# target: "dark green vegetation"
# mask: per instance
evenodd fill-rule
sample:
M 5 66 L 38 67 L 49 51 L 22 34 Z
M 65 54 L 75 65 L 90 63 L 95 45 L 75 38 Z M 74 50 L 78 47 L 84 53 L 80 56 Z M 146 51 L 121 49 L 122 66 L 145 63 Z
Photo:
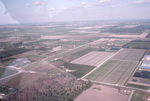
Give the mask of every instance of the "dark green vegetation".
M 1 62 L 2 66 L 7 66 L 15 60 L 17 58 L 3 58 L 5 59 L 0 59 L 0 64 Z
M 55 24 L 51 24 L 55 26 L 53 28 L 50 24 L 50 27 L 49 24 L 45 24 L 46 27 L 39 27 L 41 24 L 33 25 L 25 24 L 27 25 L 23 25 L 23 27 L 18 27 L 15 29 L 14 30 L 15 26 L 12 25 L 7 27 L 8 28 L 2 27 L 0 28 L 1 32 L 0 31 L 0 35 L 10 35 L 14 36 L 15 35 L 19 35 L 21 33 L 23 35 L 33 36 L 35 37 L 33 34 L 36 34 L 36 37 L 40 36 L 41 35 L 46 35 L 50 33 L 52 34 L 50 35 L 60 35 L 65 34 L 63 35 L 67 34 L 66 32 L 71 30 L 73 28 L 66 27 L 63 25 L 61 25 L 57 27 L 56 28 Z M 44 24 L 42 24 L 42 25 L 44 26 Z M 29 33 L 31 34 L 28 34 Z
M 57 42 L 56 44 L 60 45 L 71 46 L 77 46 L 85 44 L 84 42 Z
M 132 95 L 131 101 L 147 101 L 146 98 L 147 97 L 143 95 L 145 94 L 138 92 L 134 92 L 133 97 Z
M 135 72 L 136 73 L 132 76 L 134 77 L 138 77 L 143 78 L 150 79 L 150 72 L 148 71 L 140 71 L 138 72 L 139 71 Z
M 100 39 L 102 37 L 92 37 L 88 38 L 88 41 L 90 42 Z
M 71 72 L 69 72 L 78 78 L 82 77 L 83 76 L 89 72 L 96 67 L 91 66 L 81 65 L 69 63 L 64 63 L 63 66 L 64 66 L 68 69 L 73 71 Z
M 0 79 L 13 74 L 17 73 L 17 71 L 15 70 L 10 69 L 6 68 L 0 68 Z
M 63 60 L 69 62 L 80 57 L 93 51 L 96 51 L 96 49 L 89 47 L 86 48 L 75 53 L 71 54 L 70 55 L 63 58 Z
M 15 89 L 8 86 L 0 85 L 0 93 L 8 94 L 13 93 L 19 90 L 17 89 Z
M 132 84 L 128 84 L 125 86 L 131 87 L 143 89 L 148 90 L 149 88 L 150 87 L 138 85 Z
M 150 38 L 150 32 L 146 37 L 146 38 Z
M 150 40 L 134 40 L 124 45 L 123 48 L 127 48 L 138 49 L 150 49 Z
M 92 52 L 90 51 L 95 51 L 97 50 L 90 47 L 89 47 L 85 49 L 80 51 L 73 54 L 70 55 L 77 58 L 80 57 L 86 54 Z M 78 56 L 79 57 L 77 57 L 77 56 Z
M 29 86 L 12 95 L 9 96 L 6 101 L 73 101 L 73 99 L 77 97 L 82 91 L 88 89 L 92 84 L 91 82 L 87 82 L 80 80 L 73 79 L 69 77 L 64 76 L 60 75 L 62 76 L 56 76 L 49 78 L 45 78 L 38 80 L 34 83 L 34 85 Z
M 20 48 L 14 48 L 16 49 L 12 49 L 5 51 L 0 52 L 0 59 L 6 58 L 14 55 L 20 54 L 31 50 Z
M 124 28 L 122 25 L 122 28 L 119 24 L 119 26 L 114 26 L 103 29 L 103 32 L 107 32 L 119 34 L 142 34 L 143 32 L 144 31 L 148 29 L 150 29 L 150 26 L 148 25 L 141 25 L 129 28 Z

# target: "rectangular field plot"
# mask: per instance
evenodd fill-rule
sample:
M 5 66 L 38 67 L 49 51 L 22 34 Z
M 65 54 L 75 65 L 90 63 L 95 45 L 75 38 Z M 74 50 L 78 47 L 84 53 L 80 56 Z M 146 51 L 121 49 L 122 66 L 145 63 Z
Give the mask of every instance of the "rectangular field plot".
M 117 54 L 113 57 L 111 58 L 114 60 L 123 60 L 136 61 L 140 61 L 144 54 L 146 50 L 142 49 L 124 49 L 122 50 Z
M 122 61 L 114 60 L 110 60 L 108 61 L 103 65 L 96 70 L 85 78 L 87 79 L 97 81 L 108 83 L 115 84 L 124 85 L 124 84 L 127 80 L 133 71 L 136 67 L 138 63 L 139 62 L 129 61 Z
M 94 51 L 92 52 L 91 52 L 79 58 L 77 58 L 77 59 L 72 61 L 71 63 L 85 65 L 93 66 L 97 66 L 106 60 L 114 54 L 115 53 L 107 52 L 100 52 Z

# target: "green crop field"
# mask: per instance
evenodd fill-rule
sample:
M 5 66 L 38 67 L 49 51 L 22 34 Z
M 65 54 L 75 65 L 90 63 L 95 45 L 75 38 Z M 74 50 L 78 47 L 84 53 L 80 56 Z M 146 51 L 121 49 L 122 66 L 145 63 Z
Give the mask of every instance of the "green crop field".
M 63 66 L 64 66 L 68 69 L 72 70 L 74 71 L 70 73 L 72 74 L 78 78 L 82 77 L 83 76 L 89 72 L 96 67 L 92 66 L 80 65 L 76 64 L 68 63 L 64 63 Z
M 57 55 L 56 55 L 52 58 L 53 57 L 49 57 L 45 60 L 48 62 L 51 62 L 54 58 L 58 58 L 61 57 L 62 58 L 70 55 L 85 49 L 89 47 L 86 45 L 82 45 L 84 46 L 77 47 L 71 50 L 66 51 L 68 52 L 61 53 Z
M 139 92 L 134 92 L 133 97 L 132 95 L 131 101 L 147 101 L 146 98 L 144 100 L 144 94 Z
M 138 63 L 139 62 L 126 61 L 110 60 L 108 61 L 103 65 L 96 70 L 85 78 L 85 79 L 97 81 L 109 83 L 115 84 L 124 85 L 124 84 L 128 79 L 132 72 L 136 67 Z
M 127 48 L 136 49 L 150 49 L 150 40 L 134 40 L 124 45 L 123 48 Z

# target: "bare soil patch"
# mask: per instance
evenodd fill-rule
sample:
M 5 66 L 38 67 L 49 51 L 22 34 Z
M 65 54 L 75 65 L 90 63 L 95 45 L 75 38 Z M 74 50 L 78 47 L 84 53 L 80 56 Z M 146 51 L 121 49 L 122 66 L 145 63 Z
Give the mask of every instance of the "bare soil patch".
M 77 58 L 77 59 L 72 61 L 71 63 L 78 64 L 86 65 L 93 66 L 97 66 L 107 59 L 108 58 L 114 54 L 115 53 L 107 52 L 100 52 L 94 51 L 92 52 L 91 52 L 81 57 Z
M 61 39 L 66 37 L 68 36 L 41 36 L 41 39 Z
M 119 39 L 115 38 L 111 39 L 106 38 L 108 39 L 104 38 L 100 38 L 102 39 L 97 40 L 88 44 L 93 45 L 97 45 L 103 42 L 104 41 L 113 42 L 117 40 L 120 41 L 125 41 L 123 40 L 131 41 L 133 39 Z
M 74 100 L 75 101 L 127 101 L 128 99 L 128 95 L 125 95 L 118 92 L 118 89 L 114 88 L 112 88 L 104 86 L 97 85 L 93 85 L 92 87 L 85 91 Z M 95 88 L 99 88 L 102 90 L 97 89 Z
M 32 83 L 40 78 L 44 77 L 44 75 L 33 73 L 21 73 L 17 75 L 7 81 L 4 85 L 5 85 L 15 88 L 24 88 L 32 84 Z
M 109 36 L 112 37 L 124 38 L 134 38 L 132 39 L 139 38 L 145 38 L 148 34 L 149 33 L 144 33 L 140 35 L 117 35 L 113 34 Z

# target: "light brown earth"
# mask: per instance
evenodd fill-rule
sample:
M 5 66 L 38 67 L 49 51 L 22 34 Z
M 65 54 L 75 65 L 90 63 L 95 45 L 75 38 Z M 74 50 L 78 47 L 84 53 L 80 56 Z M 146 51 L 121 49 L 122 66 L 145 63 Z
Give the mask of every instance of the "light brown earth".
M 47 72 L 53 69 L 53 68 L 57 68 L 55 66 L 51 64 L 46 64 L 46 63 L 42 65 L 37 68 L 36 68 L 31 71 L 43 72 Z
M 12 77 L 14 78 L 8 78 L 0 82 L 4 85 L 5 85 L 15 88 L 24 88 L 30 85 L 34 82 L 40 78 L 46 77 L 47 76 L 35 73 L 21 73 L 15 76 Z
M 139 38 L 145 38 L 148 34 L 149 33 L 144 33 L 140 35 L 117 35 L 113 34 L 109 36 L 112 37 L 124 38 L 134 38 L 132 39 Z
M 120 52 L 110 59 L 117 60 L 122 60 L 135 61 L 139 61 L 143 56 L 146 50 L 144 49 L 122 49 Z
M 2 38 L 1 37 L 0 42 L 18 42 L 22 40 L 21 38 L 17 37 L 9 37 L 5 38 Z
M 62 48 L 62 47 L 59 46 L 54 48 L 49 52 L 55 52 L 63 49 Z
M 102 38 L 98 40 L 97 40 L 88 44 L 93 45 L 97 45 L 104 41 L 106 41 L 113 42 L 117 40 L 120 41 L 125 41 L 123 40 L 131 41 L 133 39 L 116 39 L 118 38 L 110 39 L 106 38 Z
M 41 39 L 59 39 L 66 38 L 68 36 L 64 36 L 58 35 L 59 36 L 54 36 L 48 35 L 50 36 L 41 36 Z
M 112 88 L 104 86 L 98 85 L 93 85 L 92 87 L 85 91 L 74 100 L 75 101 L 127 101 L 128 99 L 128 95 L 123 94 L 119 93 L 119 92 L 117 88 Z M 94 89 L 92 88 L 99 88 L 102 90 Z
M 115 53 L 107 52 L 100 52 L 94 51 L 92 52 L 91 52 L 87 54 L 72 61 L 71 63 L 78 64 L 86 65 L 93 66 L 97 66 L 103 62 L 108 58 L 114 54 Z

